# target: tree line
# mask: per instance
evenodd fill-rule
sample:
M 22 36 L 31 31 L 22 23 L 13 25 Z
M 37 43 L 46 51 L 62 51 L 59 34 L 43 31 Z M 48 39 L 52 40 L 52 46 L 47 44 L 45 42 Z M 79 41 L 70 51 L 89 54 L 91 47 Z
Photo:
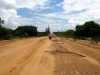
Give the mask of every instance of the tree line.
M 3 19 L 2 21 L 0 17 L 0 40 L 7 40 L 17 38 L 29 37 L 36 36 L 34 37 L 39 36 L 44 36 L 49 35 L 47 34 L 51 31 L 50 30 L 49 28 L 45 28 L 47 29 L 43 32 L 39 32 L 37 31 L 37 27 L 31 25 L 29 26 L 30 25 L 18 26 L 15 30 L 7 28 L 2 26 L 2 23 L 3 25 L 5 21 Z
M 83 39 L 84 40 L 89 38 L 90 39 L 96 41 L 100 41 L 100 25 L 97 23 L 93 21 L 90 21 L 86 22 L 82 25 L 77 25 L 75 29 L 76 30 L 68 30 L 64 32 L 55 32 L 53 33 L 59 36 L 72 37 L 70 38 Z
M 76 30 L 68 30 L 64 32 L 61 32 L 57 31 L 59 32 L 54 32 L 55 35 L 67 37 L 69 38 L 80 39 L 84 40 L 88 38 L 95 41 L 100 41 L 100 25 L 97 23 L 93 21 L 88 21 L 86 22 L 82 25 L 77 25 L 75 29 Z M 45 29 L 44 32 L 39 32 L 37 31 L 37 27 L 31 25 L 29 26 L 30 25 L 18 26 L 15 30 L 7 28 L 2 26 L 2 23 L 3 25 L 5 21 L 0 19 L 0 40 L 2 40 L 6 39 L 7 40 L 15 38 L 31 37 L 34 36 L 46 36 L 50 33 L 50 29 L 48 25 L 48 28 Z

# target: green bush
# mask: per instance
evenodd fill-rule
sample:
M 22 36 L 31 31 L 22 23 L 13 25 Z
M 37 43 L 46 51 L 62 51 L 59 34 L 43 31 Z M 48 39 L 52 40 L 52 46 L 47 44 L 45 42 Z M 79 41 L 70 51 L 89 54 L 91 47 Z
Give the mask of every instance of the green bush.
M 98 43 L 99 41 L 100 43 L 100 37 L 96 37 L 94 40 L 94 42 Z
M 26 33 L 22 36 L 24 37 L 28 37 L 28 34 Z
M 86 40 L 86 38 L 85 37 L 81 37 L 81 40 Z
M 4 40 L 4 38 L 0 38 L 0 40 Z

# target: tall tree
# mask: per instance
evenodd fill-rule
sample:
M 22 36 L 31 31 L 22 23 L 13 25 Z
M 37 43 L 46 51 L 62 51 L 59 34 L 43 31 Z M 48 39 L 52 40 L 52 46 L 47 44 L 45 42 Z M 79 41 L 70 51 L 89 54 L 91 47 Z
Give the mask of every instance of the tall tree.
M 1 27 L 3 23 L 4 25 L 4 21 L 3 19 L 2 21 L 0 17 L 0 28 Z
M 46 28 L 45 32 L 47 36 L 50 32 L 50 29 L 48 24 L 48 28 Z
M 14 34 L 18 36 L 22 36 L 26 34 L 28 34 L 28 36 L 36 36 L 37 34 L 37 27 L 33 26 L 17 26 L 19 27 L 14 30 Z
M 87 23 L 86 21 L 84 25 L 78 25 L 77 24 L 75 33 L 76 37 L 80 38 L 81 37 L 92 37 L 90 38 L 94 39 L 99 36 L 100 36 L 100 25 L 96 23 L 93 21 L 88 21 Z

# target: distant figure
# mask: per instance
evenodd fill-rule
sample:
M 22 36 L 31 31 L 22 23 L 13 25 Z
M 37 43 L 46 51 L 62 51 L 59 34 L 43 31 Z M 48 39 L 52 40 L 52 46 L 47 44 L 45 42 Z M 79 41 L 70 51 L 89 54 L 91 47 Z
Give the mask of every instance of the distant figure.
M 50 32 L 49 37 L 50 41 L 52 38 L 52 34 Z

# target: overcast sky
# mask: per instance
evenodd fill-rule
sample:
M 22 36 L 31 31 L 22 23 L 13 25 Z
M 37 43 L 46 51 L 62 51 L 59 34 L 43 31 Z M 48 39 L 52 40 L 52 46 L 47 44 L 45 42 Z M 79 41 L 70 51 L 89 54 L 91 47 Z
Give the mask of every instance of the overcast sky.
M 75 26 L 79 24 L 83 24 L 87 21 L 91 21 L 92 20 L 100 24 L 100 0 L 0 0 L 0 18 L 1 18 L 6 21 L 5 22 L 4 26 L 10 28 L 14 29 L 21 25 L 33 25 L 37 27 L 38 27 L 38 31 L 45 31 L 46 27 L 48 27 L 48 24 L 51 29 L 51 31 L 65 31 L 69 29 L 75 29 Z

